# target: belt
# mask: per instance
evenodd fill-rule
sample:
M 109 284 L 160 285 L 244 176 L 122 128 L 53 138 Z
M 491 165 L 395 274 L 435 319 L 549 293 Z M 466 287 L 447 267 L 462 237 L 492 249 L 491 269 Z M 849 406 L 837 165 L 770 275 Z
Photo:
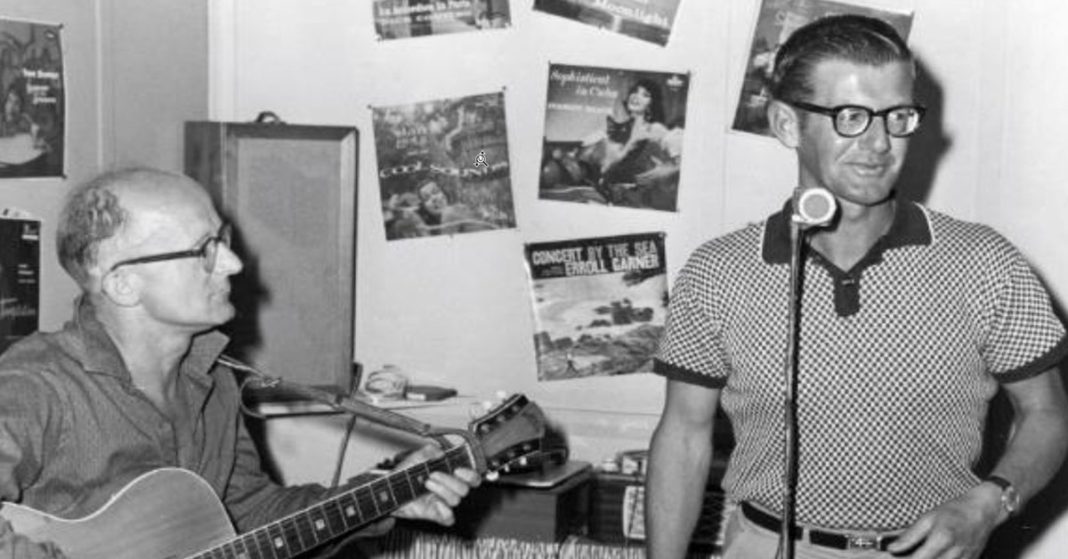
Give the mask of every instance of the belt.
M 882 535 L 867 533 L 839 533 L 809 528 L 795 527 L 793 533 L 794 539 L 802 540 L 806 539 L 812 544 L 842 550 L 873 550 L 886 551 L 888 546 L 899 538 L 894 535 Z M 780 519 L 757 508 L 748 502 L 742 502 L 740 506 L 742 512 L 746 518 L 758 526 L 770 531 L 777 532 L 782 528 Z M 807 532 L 807 538 L 804 537 Z

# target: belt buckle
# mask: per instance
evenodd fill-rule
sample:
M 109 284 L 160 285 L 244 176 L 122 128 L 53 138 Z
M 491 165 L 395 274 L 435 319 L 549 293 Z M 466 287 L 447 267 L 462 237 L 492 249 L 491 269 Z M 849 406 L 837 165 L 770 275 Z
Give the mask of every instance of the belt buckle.
M 881 538 L 878 536 L 872 536 L 851 534 L 846 536 L 847 544 L 847 550 L 853 551 L 874 550 L 878 550 Z

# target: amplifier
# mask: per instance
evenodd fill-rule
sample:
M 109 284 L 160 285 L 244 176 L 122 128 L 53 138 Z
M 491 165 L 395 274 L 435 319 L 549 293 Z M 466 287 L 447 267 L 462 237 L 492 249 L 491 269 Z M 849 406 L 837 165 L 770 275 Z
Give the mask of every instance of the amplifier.
M 596 472 L 591 482 L 587 529 L 589 539 L 609 543 L 622 543 L 641 542 L 645 541 L 644 522 L 644 476 L 613 473 Z M 723 469 L 714 464 L 704 494 L 703 506 L 691 542 L 691 551 L 719 551 L 722 543 L 726 517 L 730 511 L 725 511 L 724 494 L 719 485 Z

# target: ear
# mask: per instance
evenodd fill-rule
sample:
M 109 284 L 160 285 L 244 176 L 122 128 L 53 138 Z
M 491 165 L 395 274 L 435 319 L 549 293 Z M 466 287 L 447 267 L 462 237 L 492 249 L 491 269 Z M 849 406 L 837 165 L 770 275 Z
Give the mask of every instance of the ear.
M 801 131 L 801 125 L 800 118 L 795 108 L 781 101 L 773 99 L 768 104 L 766 111 L 767 119 L 772 133 L 785 146 L 792 149 L 796 149 L 800 143 Z
M 111 301 L 118 306 L 125 307 L 130 307 L 139 303 L 142 280 L 139 275 L 120 268 L 104 276 L 101 281 L 101 292 Z

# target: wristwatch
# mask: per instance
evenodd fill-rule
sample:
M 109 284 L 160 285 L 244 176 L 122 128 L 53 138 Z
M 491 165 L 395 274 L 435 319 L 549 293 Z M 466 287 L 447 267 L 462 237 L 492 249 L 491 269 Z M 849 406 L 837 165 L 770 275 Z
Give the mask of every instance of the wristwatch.
M 987 476 L 984 481 L 992 483 L 998 486 L 1002 491 L 1000 500 L 1002 509 L 1006 511 L 1007 515 L 1011 517 L 1018 513 L 1020 508 L 1020 496 L 1018 492 L 1011 482 L 1004 478 L 996 475 Z

